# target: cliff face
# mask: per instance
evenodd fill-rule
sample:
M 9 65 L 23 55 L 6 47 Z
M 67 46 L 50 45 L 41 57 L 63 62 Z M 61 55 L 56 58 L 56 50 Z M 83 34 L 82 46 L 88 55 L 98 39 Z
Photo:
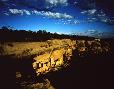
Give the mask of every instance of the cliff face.
M 67 47 L 65 48 L 64 47 L 54 50 L 53 48 L 50 53 L 47 53 L 47 52 L 42 55 L 37 56 L 34 58 L 35 62 L 33 63 L 33 67 L 36 71 L 37 75 L 44 73 L 46 73 L 50 71 L 55 71 L 61 68 L 61 66 L 66 64 L 66 61 L 68 61 L 72 58 L 70 58 L 72 55 L 73 48 L 71 47 Z
M 85 58 L 89 56 L 91 56 L 91 58 L 95 56 L 108 56 L 112 55 L 112 50 L 110 42 L 106 41 L 103 41 L 99 39 L 91 40 L 74 40 L 66 39 L 58 40 L 54 39 L 56 40 L 49 40 L 45 42 L 12 42 L 0 43 L 0 59 L 1 57 L 4 64 L 2 68 L 6 65 L 10 64 L 9 65 L 9 66 L 14 65 L 14 66 L 8 68 L 10 70 L 15 67 L 15 65 L 14 64 L 16 64 L 16 78 L 17 84 L 19 83 L 20 86 L 20 81 L 24 82 L 23 81 L 23 79 L 27 81 L 33 79 L 33 80 L 36 79 L 36 75 L 39 79 L 39 76 L 47 73 L 53 71 L 57 71 L 65 67 L 70 67 L 67 65 L 71 65 L 71 61 L 76 60 L 81 60 L 80 58 L 84 59 Z M 11 58 L 8 57 L 13 57 L 13 61 Z M 12 63 L 8 62 L 12 60 Z M 6 60 L 4 62 L 4 59 L 8 59 Z M 32 85 L 31 87 L 33 87 Z M 26 80 L 27 79 L 29 80 Z M 26 84 L 25 85 L 26 87 Z M 38 85 L 39 87 L 39 84 Z
M 32 60 L 31 63 L 37 74 L 37 76 L 41 74 L 44 74 L 50 71 L 55 71 L 62 68 L 60 67 L 64 65 L 65 65 L 66 61 L 70 60 L 71 59 L 70 57 L 72 56 L 72 52 L 75 48 L 76 41 L 74 40 L 66 39 L 58 40 L 54 39 L 56 40 L 49 40 L 45 42 L 8 42 L 0 44 L 1 50 L 1 51 L 0 55 L 5 56 L 10 56 L 15 58 L 16 60 L 17 58 L 20 65 L 17 66 L 25 65 L 24 64 L 28 66 L 27 64 L 28 64 L 30 65 L 29 59 L 30 60 Z M 22 67 L 25 68 L 25 66 Z
M 109 43 L 105 41 L 101 41 L 100 39 L 91 40 L 74 40 L 66 39 L 58 40 L 54 39 L 56 40 L 49 40 L 45 42 L 8 42 L 0 44 L 0 55 L 5 56 L 10 55 L 16 58 L 20 59 L 25 60 L 24 58 L 28 59 L 27 58 L 27 57 L 32 56 L 32 59 L 33 63 L 31 63 L 33 67 L 37 74 L 37 76 L 41 74 L 44 74 L 50 71 L 55 71 L 61 69 L 61 66 L 64 67 L 68 65 L 69 61 L 70 61 L 72 56 L 75 55 L 77 57 L 82 57 L 96 55 L 102 55 L 100 56 L 107 55 L 111 55 L 111 50 L 110 45 Z M 27 63 L 26 61 L 25 63 Z M 73 54 L 74 53 L 76 54 Z
M 54 42 L 57 44 L 53 44 L 51 45 L 56 45 L 57 47 L 58 48 L 54 48 L 49 51 L 50 52 L 45 52 L 45 53 L 41 55 L 37 55 L 37 56 L 33 58 L 36 61 L 33 64 L 33 68 L 34 68 L 37 74 L 37 75 L 44 74 L 51 71 L 55 71 L 61 69 L 63 67 L 67 67 L 65 66 L 69 65 L 70 61 L 72 60 L 72 56 L 79 57 L 77 58 L 81 57 L 83 58 L 89 56 L 106 56 L 106 55 L 110 56 L 112 54 L 110 48 L 110 44 L 106 42 L 101 43 L 100 39 L 96 39 L 91 41 L 79 40 L 73 41 L 66 39 L 68 40 L 62 40 Z M 77 60 L 76 58 L 75 60 Z

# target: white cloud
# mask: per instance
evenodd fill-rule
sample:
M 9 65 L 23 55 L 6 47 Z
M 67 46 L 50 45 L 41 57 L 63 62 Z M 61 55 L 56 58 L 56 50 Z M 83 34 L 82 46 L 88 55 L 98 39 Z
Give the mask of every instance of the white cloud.
M 13 14 L 19 14 L 23 15 L 23 11 L 22 10 L 14 9 L 9 9 L 9 11 Z
M 75 5 L 79 2 L 75 1 L 74 4 Z
M 9 9 L 10 13 L 14 14 L 25 15 L 23 14 L 30 15 L 32 14 L 27 10 L 23 9 L 22 10 L 14 9 Z
M 76 20 L 67 20 L 67 23 L 73 25 L 80 24 L 80 21 Z
M 31 13 L 27 10 L 24 9 L 23 12 L 24 12 L 28 15 L 31 15 Z
M 56 13 L 48 11 L 44 12 L 46 11 L 39 11 L 35 10 L 31 13 L 33 13 L 37 15 L 47 16 L 48 17 L 61 19 L 64 18 L 65 19 L 69 19 L 74 18 L 70 15 L 65 14 L 67 13 L 61 14 L 63 13 Z
M 98 10 L 95 9 L 91 9 L 93 10 L 88 10 L 88 13 L 91 14 L 96 14 L 94 13 Z
M 86 22 L 93 22 L 98 21 L 98 19 L 94 17 L 89 17 L 91 18 L 87 18 Z
M 65 5 L 69 5 L 68 4 L 67 0 L 46 0 L 46 2 L 50 4 L 55 6 L 59 4 Z
M 60 23 L 73 25 L 76 25 L 82 23 L 80 21 L 75 19 L 76 20 L 70 19 L 65 20 L 67 19 L 60 19 L 60 21 L 59 19 Z
M 92 32 L 92 33 L 97 31 L 94 29 L 90 29 L 86 32 Z
M 75 19 L 74 24 L 79 24 L 80 23 L 77 19 L 76 21 Z
M 36 11 L 38 10 L 29 11 L 24 9 L 20 10 L 16 9 L 9 9 L 10 13 L 14 14 L 25 15 L 23 14 L 30 15 L 32 14 L 46 16 L 52 18 L 63 19 L 61 18 L 67 19 L 69 19 L 74 18 L 72 16 L 65 13 L 56 13 L 58 12 L 54 13 L 56 12 L 44 11 Z
M 108 19 L 107 18 L 101 18 L 101 20 L 100 18 L 101 22 L 106 22 L 104 23 L 108 22 Z
M 85 32 L 87 35 L 95 37 L 101 37 L 101 32 L 98 32 L 100 31 L 93 29 L 89 29 L 91 30 L 87 30 L 87 32 Z
M 87 13 L 87 11 L 83 11 L 80 13 L 85 14 Z
M 90 16 L 86 19 L 85 23 L 86 22 L 93 22 L 97 21 L 105 23 L 112 25 L 114 24 L 114 18 L 107 17 L 109 16 L 101 9 L 101 10 L 92 9 L 90 10 L 85 10 L 80 13 Z
M 91 15 L 95 14 L 97 10 L 96 9 L 92 9 L 90 10 L 85 10 L 80 13 L 85 14 Z
M 8 16 L 10 15 L 7 13 L 3 13 Z
M 114 32 L 108 31 L 110 32 L 100 32 L 99 30 L 91 29 L 89 31 L 88 29 L 85 33 L 85 35 L 96 37 L 101 38 L 107 37 L 105 38 L 110 37 L 114 37 Z

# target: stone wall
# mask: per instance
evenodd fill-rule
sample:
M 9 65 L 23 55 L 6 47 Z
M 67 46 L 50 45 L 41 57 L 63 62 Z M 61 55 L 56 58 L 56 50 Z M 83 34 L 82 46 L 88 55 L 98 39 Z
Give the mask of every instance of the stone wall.
M 61 49 L 53 50 L 49 53 L 46 53 L 42 55 L 37 56 L 34 58 L 35 62 L 33 63 L 33 67 L 36 71 L 37 75 L 43 74 L 48 72 L 51 71 L 55 71 L 60 69 L 63 64 L 64 66 L 66 62 L 70 60 L 70 58 L 72 55 L 72 53 L 73 49 L 71 48 L 59 48 Z

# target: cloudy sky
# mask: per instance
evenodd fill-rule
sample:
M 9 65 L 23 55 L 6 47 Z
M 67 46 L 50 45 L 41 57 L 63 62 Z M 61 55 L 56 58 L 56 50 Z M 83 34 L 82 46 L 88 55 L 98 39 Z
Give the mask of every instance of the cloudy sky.
M 5 26 L 9 26 L 19 30 L 20 29 L 36 31 L 40 29 L 43 30 L 45 30 L 51 32 L 55 32 L 59 33 L 70 34 L 85 35 L 99 37 L 114 37 L 114 1 L 112 0 L 0 0 L 0 27 Z

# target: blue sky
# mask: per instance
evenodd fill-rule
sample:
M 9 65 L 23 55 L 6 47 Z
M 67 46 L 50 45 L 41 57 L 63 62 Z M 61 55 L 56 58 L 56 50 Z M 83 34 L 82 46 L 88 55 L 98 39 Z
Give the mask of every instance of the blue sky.
M 41 30 L 45 30 L 50 32 L 54 32 L 66 34 L 72 34 L 85 35 L 99 37 L 114 37 L 114 15 L 113 11 L 114 12 L 113 0 L 111 0 L 107 2 L 107 0 L 103 0 L 105 1 L 103 3 L 102 0 L 0 0 L 0 27 L 5 26 L 10 26 L 16 29 L 21 30 L 21 29 L 28 30 L 36 31 L 40 29 Z

